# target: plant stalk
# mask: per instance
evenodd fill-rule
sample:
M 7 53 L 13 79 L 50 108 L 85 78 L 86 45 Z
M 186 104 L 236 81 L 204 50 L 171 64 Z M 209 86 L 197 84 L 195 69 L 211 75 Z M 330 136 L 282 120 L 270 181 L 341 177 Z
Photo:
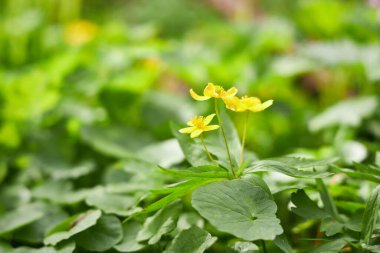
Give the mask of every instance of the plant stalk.
M 264 240 L 261 240 L 262 250 L 263 253 L 267 253 L 266 245 Z
M 239 164 L 241 165 L 243 163 L 244 155 L 244 150 L 246 138 L 246 134 L 248 122 L 250 114 L 249 110 L 246 114 L 244 125 L 243 133 L 242 138 L 242 147 L 241 151 Z
M 236 177 L 235 172 L 234 170 L 232 161 L 228 144 L 224 129 L 222 121 L 220 115 L 219 116 L 218 103 L 217 98 L 214 99 L 215 103 L 215 112 L 221 129 L 225 144 L 228 157 L 229 158 L 230 166 L 231 171 L 234 177 Z
M 204 141 L 204 137 L 202 133 L 201 136 L 201 142 L 205 151 L 207 154 L 212 163 L 216 164 L 215 163 L 215 161 L 212 157 L 208 149 L 207 148 L 207 147 Z

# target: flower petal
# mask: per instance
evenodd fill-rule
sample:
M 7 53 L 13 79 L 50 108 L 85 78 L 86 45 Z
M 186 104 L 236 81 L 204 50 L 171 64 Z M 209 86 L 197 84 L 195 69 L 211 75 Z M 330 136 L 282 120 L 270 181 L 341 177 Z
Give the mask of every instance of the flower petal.
M 204 120 L 204 125 L 207 126 L 211 122 L 215 115 L 216 114 L 210 114 L 212 115 L 208 115 Z
M 198 129 L 196 130 L 195 131 L 191 133 L 190 137 L 193 138 L 195 138 L 199 136 L 203 133 L 203 130 Z
M 233 111 L 236 111 L 240 103 L 240 102 L 239 98 L 235 97 L 225 97 L 227 98 L 223 98 L 223 102 L 225 103 L 226 107 L 227 108 Z
M 195 131 L 197 129 L 193 126 L 189 127 L 183 128 L 179 130 L 180 133 L 189 134 Z
M 228 97 L 233 96 L 235 96 L 236 95 L 238 91 L 236 87 L 233 87 L 229 89 L 226 91 L 226 93 Z
M 190 89 L 190 94 L 192 98 L 198 101 L 204 101 L 210 98 L 211 97 L 205 96 L 201 96 L 197 94 L 192 90 L 194 89 Z
M 264 110 L 273 104 L 273 100 L 269 100 L 261 104 L 255 105 L 249 108 L 252 112 L 259 112 Z
M 204 95 L 208 97 L 215 97 L 216 90 L 216 86 L 212 83 L 207 83 L 209 84 L 205 87 L 204 91 Z
M 218 129 L 220 126 L 218 125 L 208 125 L 210 126 L 206 126 L 204 129 L 204 131 L 210 131 Z

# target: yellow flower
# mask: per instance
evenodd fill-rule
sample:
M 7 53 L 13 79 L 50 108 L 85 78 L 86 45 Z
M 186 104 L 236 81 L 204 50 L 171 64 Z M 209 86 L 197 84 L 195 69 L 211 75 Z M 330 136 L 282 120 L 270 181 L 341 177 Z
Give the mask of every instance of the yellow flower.
M 259 112 L 264 110 L 273 104 L 273 100 L 269 100 L 263 103 L 262 103 L 260 99 L 256 97 L 251 97 L 243 96 L 243 97 L 239 99 L 240 98 L 233 96 L 235 97 L 231 97 L 223 99 L 225 103 L 227 108 L 233 111 L 238 112 L 243 112 L 248 110 L 252 112 Z
M 190 94 L 194 100 L 203 101 L 210 99 L 211 98 L 226 98 L 234 96 L 237 92 L 237 89 L 234 87 L 230 88 L 229 90 L 225 91 L 223 87 L 217 85 L 211 84 L 213 83 L 208 83 L 203 92 L 203 96 L 197 94 L 192 90 L 194 89 L 190 89 Z
M 79 46 L 87 43 L 94 39 L 98 31 L 98 27 L 94 24 L 88 21 L 84 20 L 81 20 L 71 23 L 65 27 L 64 34 L 64 38 L 66 42 L 70 45 L 75 46 Z
M 186 124 L 190 127 L 187 127 L 179 130 L 180 133 L 189 134 L 191 138 L 195 138 L 201 135 L 203 132 L 215 130 L 219 128 L 219 125 L 209 125 L 213 118 L 214 118 L 215 114 L 211 114 L 206 117 L 200 116 L 196 116 Z

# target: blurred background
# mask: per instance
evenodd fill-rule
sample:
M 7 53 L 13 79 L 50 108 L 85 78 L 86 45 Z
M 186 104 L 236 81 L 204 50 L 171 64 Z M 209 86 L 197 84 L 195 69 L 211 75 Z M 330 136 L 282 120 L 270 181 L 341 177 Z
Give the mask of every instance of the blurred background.
M 343 100 L 366 96 L 353 108 L 362 107 L 364 112 L 357 112 L 359 120 L 375 112 L 377 103 L 371 95 L 379 94 L 380 66 L 380 2 L 375 0 L 368 1 L 318 0 L 267 1 L 249 0 L 153 0 L 131 1 L 72 0 L 66 1 L 44 0 L 0 0 L 0 144 L 2 160 L 19 168 L 25 166 L 25 159 L 43 154 L 44 159 L 54 159 L 72 163 L 84 157 L 93 157 L 92 151 L 113 156 L 113 148 L 120 149 L 118 153 L 136 152 L 146 144 L 170 138 L 169 121 L 184 122 L 196 112 L 207 112 L 207 105 L 192 102 L 187 92 L 192 87 L 200 93 L 208 81 L 226 87 L 237 86 L 241 95 L 246 94 L 276 101 L 272 108 L 251 118 L 247 147 L 263 157 L 286 154 L 300 147 L 315 148 L 331 143 L 335 130 L 320 134 L 320 130 L 336 125 L 359 126 L 354 114 L 353 120 L 328 115 L 309 124 L 310 120 L 326 108 Z M 371 122 L 365 137 L 380 137 L 379 124 Z M 237 126 L 241 129 L 241 117 L 234 115 Z
M 200 93 L 209 81 L 227 88 L 237 86 L 240 95 L 258 96 L 263 100 L 274 99 L 274 105 L 265 111 L 251 116 L 247 135 L 247 148 L 261 158 L 297 153 L 316 158 L 339 156 L 349 165 L 352 161 L 380 164 L 380 112 L 379 107 L 380 79 L 380 1 L 344 0 L 109 0 L 0 0 L 0 214 L 34 200 L 47 200 L 63 206 L 71 213 L 85 209 L 83 201 L 96 186 L 103 185 L 111 192 L 133 194 L 139 191 L 145 191 L 164 182 L 155 165 L 172 166 L 182 161 L 183 157 L 170 129 L 170 121 L 182 125 L 194 115 L 210 113 L 212 109 L 209 103 L 195 103 L 188 94 L 190 87 Z M 44 234 L 33 232 L 34 236 L 15 233 L 12 238 L 17 242 L 40 243 Z M 230 114 L 241 134 L 243 118 L 240 114 Z M 87 205 L 100 207 L 105 204 L 86 201 Z

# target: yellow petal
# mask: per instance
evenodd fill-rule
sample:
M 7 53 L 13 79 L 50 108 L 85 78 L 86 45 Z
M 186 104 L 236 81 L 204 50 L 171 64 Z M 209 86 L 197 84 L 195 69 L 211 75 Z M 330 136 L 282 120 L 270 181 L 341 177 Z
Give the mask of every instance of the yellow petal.
M 235 97 L 225 97 L 227 98 L 223 98 L 223 100 L 227 108 L 233 111 L 236 111 L 238 107 L 240 102 L 239 98 Z
M 206 126 L 204 129 L 204 131 L 210 131 L 218 129 L 220 126 L 218 125 L 209 125 L 211 126 Z
M 190 94 L 192 98 L 198 101 L 204 101 L 210 98 L 211 97 L 205 96 L 201 96 L 197 94 L 192 90 L 194 89 L 190 89 Z
M 195 131 L 191 133 L 190 137 L 193 138 L 195 138 L 199 136 L 203 133 L 203 130 L 200 130 L 199 129 L 195 130 Z
M 208 115 L 204 120 L 204 125 L 206 125 L 210 124 L 210 123 L 214 117 L 216 115 L 214 114 L 210 114 L 212 115 Z
M 229 97 L 235 96 L 237 94 L 238 90 L 237 91 L 236 87 L 233 87 L 231 88 L 226 91 L 226 95 Z
M 248 109 L 254 112 L 259 112 L 264 110 L 273 104 L 273 100 L 269 100 L 261 104 L 257 105 L 255 105 Z
M 189 134 L 195 131 L 196 129 L 196 128 L 192 126 L 193 127 L 188 127 L 180 129 L 179 131 L 180 133 Z
M 215 85 L 212 83 L 207 83 L 209 84 L 205 87 L 204 92 L 204 96 L 211 97 L 215 97 L 216 89 Z

